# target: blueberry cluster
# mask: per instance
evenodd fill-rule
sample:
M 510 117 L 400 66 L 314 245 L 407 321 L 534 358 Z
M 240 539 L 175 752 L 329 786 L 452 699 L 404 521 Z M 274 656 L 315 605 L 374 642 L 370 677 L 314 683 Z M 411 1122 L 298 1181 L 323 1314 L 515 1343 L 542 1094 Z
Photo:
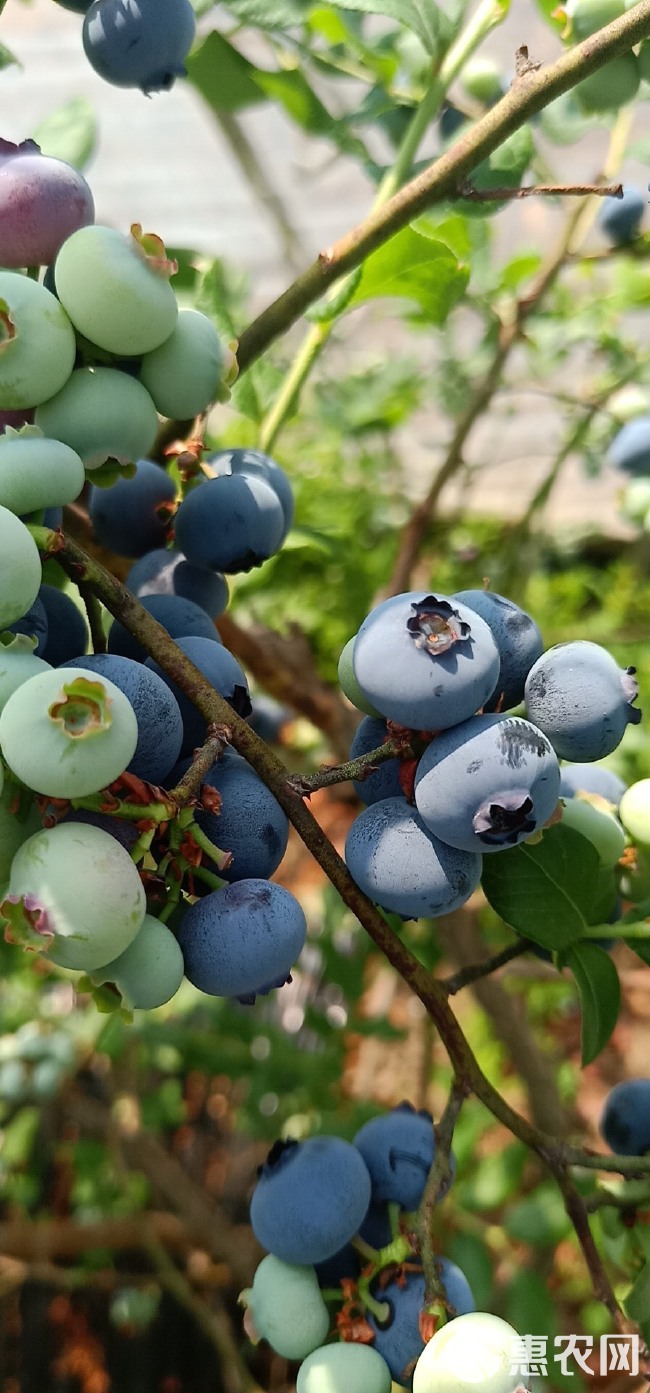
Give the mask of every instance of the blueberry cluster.
M 268 1252 L 256 1271 L 251 1289 L 242 1294 L 247 1332 L 255 1341 L 264 1337 L 278 1354 L 301 1363 L 296 1386 L 303 1393 L 390 1393 L 391 1382 L 426 1393 L 439 1386 L 445 1342 L 439 1338 L 449 1325 L 475 1313 L 475 1302 L 465 1275 L 446 1257 L 437 1258 L 438 1301 L 428 1301 L 416 1227 L 418 1210 L 437 1150 L 432 1116 L 406 1103 L 365 1123 L 350 1143 L 330 1135 L 276 1142 L 260 1172 L 251 1203 L 251 1222 L 255 1235 Z M 506 1334 L 511 1341 L 515 1331 L 480 1312 L 475 1355 L 479 1360 L 482 1339 Z M 499 1393 L 511 1393 L 518 1381 L 499 1383 Z M 326 1342 L 333 1326 L 339 1339 Z
M 468 590 L 449 596 L 413 592 L 395 596 L 374 608 L 345 649 L 338 669 L 344 692 L 366 713 L 350 751 L 352 759 L 376 749 L 390 735 L 405 735 L 418 752 L 414 770 L 397 756 L 376 767 L 356 788 L 367 805 L 351 826 L 345 848 L 346 863 L 358 885 L 383 909 L 407 918 L 438 917 L 462 906 L 479 884 L 483 855 L 505 850 L 536 835 L 554 814 L 562 791 L 559 760 L 588 764 L 607 756 L 619 743 L 628 724 L 640 721 L 633 667 L 623 671 L 605 649 L 588 641 L 567 642 L 545 650 L 536 622 L 511 600 L 489 591 Z M 613 834 L 612 848 L 624 850 L 621 830 Z M 524 700 L 525 717 L 511 710 Z
M 259 776 L 230 749 L 208 772 L 186 842 L 173 811 L 148 823 L 145 807 L 179 782 L 206 735 L 206 722 L 189 698 L 118 621 L 109 626 L 106 652 L 88 653 L 90 632 L 79 594 L 44 582 L 40 557 L 28 523 L 59 527 L 64 506 L 76 500 L 90 477 L 89 512 L 98 543 L 135 562 L 127 582 L 149 612 L 239 715 L 253 714 L 246 674 L 222 643 L 214 622 L 228 604 L 228 575 L 258 565 L 280 548 L 293 519 L 293 491 L 280 465 L 257 450 L 218 451 L 180 485 L 147 457 L 162 415 L 192 418 L 205 410 L 223 383 L 224 352 L 211 320 L 193 310 L 178 310 L 163 244 L 134 227 L 129 237 L 94 224 L 91 192 L 81 177 L 59 161 L 46 159 L 30 144 L 0 146 L 0 265 L 0 366 L 0 887 L 0 914 L 9 938 L 47 951 L 50 962 L 90 975 L 97 990 L 109 983 L 124 1006 L 150 1008 L 169 1000 L 185 976 L 203 991 L 250 1001 L 286 981 L 305 941 L 305 914 L 289 891 L 270 881 L 287 848 L 288 819 Z M 21 273 L 26 257 L 33 268 L 47 263 L 46 284 Z M 153 844 L 155 876 L 143 869 Z M 113 12 L 97 0 L 91 10 Z
M 138 88 L 146 94 L 172 88 L 177 77 L 185 74 L 184 61 L 193 43 L 196 28 L 194 13 L 190 0 L 55 0 L 61 7 L 84 16 L 82 37 L 85 54 L 93 69 L 108 83 L 122 88 Z

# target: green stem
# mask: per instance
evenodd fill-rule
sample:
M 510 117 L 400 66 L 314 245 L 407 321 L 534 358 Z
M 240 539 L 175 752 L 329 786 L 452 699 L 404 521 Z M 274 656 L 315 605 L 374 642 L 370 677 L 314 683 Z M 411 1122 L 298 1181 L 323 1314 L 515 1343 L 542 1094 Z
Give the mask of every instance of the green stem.
M 230 862 L 231 858 L 231 853 L 220 849 L 209 839 L 196 822 L 192 822 L 188 829 L 192 838 L 205 854 L 221 869 L 225 869 Z
M 482 0 L 470 23 L 447 52 L 439 68 L 434 67 L 429 85 L 409 124 L 396 155 L 395 161 L 380 183 L 371 210 L 372 214 L 385 206 L 407 179 L 425 133 L 438 112 L 449 87 L 471 54 L 487 34 L 504 16 L 496 0 Z M 275 400 L 260 427 L 259 448 L 271 452 L 280 431 L 294 409 L 303 386 L 331 335 L 338 316 L 311 327 L 305 336 Z M 342 294 L 345 284 L 350 282 L 352 273 L 331 288 L 328 298 L 332 300 Z M 241 372 L 241 341 L 238 356 Z

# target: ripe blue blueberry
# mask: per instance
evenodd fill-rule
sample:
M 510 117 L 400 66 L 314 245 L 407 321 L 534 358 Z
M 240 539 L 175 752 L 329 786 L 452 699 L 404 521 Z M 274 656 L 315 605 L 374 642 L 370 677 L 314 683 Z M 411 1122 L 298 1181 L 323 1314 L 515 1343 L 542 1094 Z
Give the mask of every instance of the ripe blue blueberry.
M 500 661 L 498 649 L 491 631 L 483 619 L 466 606 L 452 599 L 420 592 L 410 592 L 389 598 L 372 610 L 360 627 L 353 649 L 354 674 L 362 691 L 379 713 L 388 719 L 417 730 L 438 730 L 454 725 L 473 714 L 489 699 L 498 680 Z
M 354 1144 L 360 1150 L 371 1176 L 373 1202 L 395 1202 L 406 1210 L 415 1210 L 419 1204 L 435 1154 L 435 1138 L 432 1117 L 427 1111 L 415 1111 L 411 1104 L 405 1102 L 390 1111 L 370 1120 L 355 1134 Z
M 523 698 L 525 680 L 534 662 L 541 656 L 544 647 L 541 633 L 537 624 L 529 614 L 509 599 L 489 590 L 469 589 L 457 592 L 451 599 L 462 602 L 477 613 L 489 626 L 499 651 L 500 665 L 497 683 L 494 691 L 484 704 L 484 710 L 507 710 L 521 702 Z
M 48 628 L 46 644 L 43 655 L 52 666 L 59 666 L 85 652 L 88 642 L 88 627 L 81 609 L 66 592 L 48 584 L 43 584 L 39 591 L 39 600 L 43 607 L 47 617 Z
M 227 573 L 246 572 L 259 565 L 279 550 L 285 533 L 285 514 L 277 493 L 270 483 L 261 477 L 240 473 L 220 475 L 206 480 L 188 493 L 178 510 L 175 519 L 175 542 L 192 564 Z
M 290 980 L 291 970 L 304 946 L 306 927 L 304 912 L 295 897 L 282 886 L 261 878 L 251 878 L 224 887 L 195 902 L 184 914 L 178 929 L 178 938 L 184 958 L 186 975 L 195 987 L 209 995 L 235 997 L 247 1004 L 252 1003 L 257 995 L 264 994 Z M 303 1259 L 287 1257 L 286 1261 L 303 1261 Z
M 294 514 L 294 501 L 292 487 L 284 470 L 269 456 L 258 450 L 250 449 L 234 449 L 214 453 L 208 457 L 207 464 L 219 474 L 241 474 L 260 478 L 270 485 L 279 499 L 284 515 L 283 540 L 292 525 Z
M 625 423 L 618 432 L 610 446 L 607 458 L 610 466 L 633 477 L 649 475 L 650 471 L 650 415 L 640 415 Z
M 635 188 L 628 186 L 624 188 L 622 198 L 607 198 L 603 200 L 598 219 L 598 225 L 609 241 L 616 246 L 625 245 L 634 239 L 639 233 L 646 204 L 644 196 Z
M 627 787 L 624 781 L 613 771 L 593 763 L 567 763 L 560 767 L 560 798 L 572 798 L 577 792 L 582 792 L 599 795 L 618 807 Z
M 403 792 L 399 778 L 400 762 L 397 758 L 392 758 L 378 765 L 375 771 L 361 780 L 354 781 L 354 788 L 361 802 L 368 805 L 386 798 L 401 796 Z M 387 726 L 384 720 L 366 716 L 357 727 L 349 752 L 349 759 L 356 759 L 379 747 L 387 739 Z
M 608 651 L 594 643 L 578 640 L 557 645 L 547 650 L 533 666 L 526 682 L 525 697 L 527 716 L 549 739 L 558 756 L 566 760 L 590 762 L 603 758 L 618 746 L 628 724 L 639 724 L 642 712 L 633 705 L 638 693 L 634 667 L 621 670 Z
M 350 827 L 345 847 L 345 858 L 350 872 L 359 887 L 379 906 L 407 918 L 438 917 L 460 907 L 476 889 L 481 875 L 482 857 L 475 852 L 458 850 L 441 841 L 426 828 L 419 814 L 402 797 L 382 800 L 363 810 Z
M 222 805 L 217 813 L 197 811 L 197 823 L 213 843 L 232 853 L 233 859 L 231 866 L 217 873 L 230 883 L 251 878 L 268 878 L 277 870 L 286 850 L 289 826 L 287 817 L 271 791 L 244 758 L 229 749 L 212 767 L 205 778 L 205 784 L 219 793 Z
M 431 742 L 418 764 L 415 781 L 415 800 L 420 817 L 432 833 L 452 846 L 467 850 L 495 852 L 526 840 L 550 818 L 558 803 L 560 780 L 558 760 L 548 739 L 531 723 L 518 717 L 493 714 L 474 717 L 450 730 L 444 731 Z
M 250 1217 L 254 1234 L 263 1247 L 286 1262 L 312 1264 L 323 1262 L 339 1251 L 357 1232 L 370 1204 L 371 1182 L 367 1168 L 358 1150 L 349 1143 L 337 1137 L 326 1135 L 299 1141 L 276 1142 L 259 1173 L 258 1181 L 251 1200 Z
M 177 639 L 178 647 L 195 665 L 212 685 L 229 703 L 239 715 L 246 717 L 250 714 L 251 704 L 246 677 L 238 662 L 222 644 L 202 636 Z M 190 755 L 205 740 L 206 722 L 189 698 L 152 659 L 148 659 L 146 666 L 157 672 L 173 693 L 181 710 L 184 732 L 181 756 Z
M 83 28 L 83 43 L 86 56 L 94 70 L 107 82 L 120 87 L 138 87 L 146 94 L 155 91 L 170 90 L 177 76 L 185 74 L 184 60 L 192 44 L 195 33 L 195 20 L 190 0 L 94 0 L 85 16 Z
M 209 615 L 199 605 L 173 594 L 156 594 L 141 598 L 144 609 L 164 627 L 173 639 L 197 637 L 220 645 L 220 635 Z M 142 662 L 146 662 L 147 651 L 123 624 L 114 619 L 108 634 L 108 652 Z
M 650 1150 L 650 1079 L 637 1078 L 624 1081 L 615 1086 L 608 1094 L 600 1121 L 600 1130 L 604 1139 L 613 1152 L 623 1155 L 643 1155 Z
M 148 459 L 139 459 L 135 465 L 136 473 L 130 478 L 120 478 L 109 488 L 91 486 L 89 497 L 89 510 L 96 537 L 103 546 L 121 556 L 140 557 L 151 549 L 163 546 L 169 525 L 169 516 L 163 509 L 175 499 L 176 487 L 164 469 Z
M 128 574 L 125 583 L 132 593 L 141 598 L 157 594 L 174 595 L 193 602 L 205 610 L 213 620 L 219 617 L 227 606 L 229 595 L 228 586 L 223 575 L 193 566 L 179 551 L 173 549 L 157 548 L 142 556 L 135 562 Z
M 373 1346 L 387 1362 L 394 1380 L 402 1387 L 411 1388 L 413 1367 L 426 1344 L 420 1329 L 420 1315 L 426 1311 L 425 1278 L 423 1273 L 407 1271 L 403 1277 L 399 1277 L 376 1293 L 379 1300 L 387 1302 L 390 1308 L 390 1315 L 386 1324 L 380 1323 L 374 1316 L 370 1316 L 370 1323 L 375 1331 Z M 447 1259 L 441 1257 L 438 1261 L 441 1284 L 454 1315 L 464 1315 L 476 1310 L 476 1304 L 469 1284 L 461 1269 Z

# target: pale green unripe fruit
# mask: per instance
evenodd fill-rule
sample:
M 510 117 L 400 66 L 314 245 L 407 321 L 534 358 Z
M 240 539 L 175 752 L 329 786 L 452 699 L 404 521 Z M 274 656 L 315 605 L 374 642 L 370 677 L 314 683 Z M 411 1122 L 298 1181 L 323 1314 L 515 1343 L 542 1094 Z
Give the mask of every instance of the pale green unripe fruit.
M 622 797 L 619 809 L 619 815 L 621 823 L 634 842 L 644 847 L 650 847 L 650 778 L 645 778 L 630 785 Z
M 137 746 L 138 726 L 134 710 L 126 696 L 109 680 L 90 670 L 63 667 L 38 674 L 27 681 L 9 698 L 0 716 L 0 748 L 6 762 L 17 777 L 35 792 L 49 797 L 68 799 L 80 798 L 99 791 L 119 777 L 129 765 Z
M 150 259 L 137 236 L 94 224 L 79 229 L 70 236 L 60 249 L 55 262 L 55 283 L 58 296 L 75 328 L 94 344 L 118 356 L 138 356 L 152 351 L 169 337 L 176 323 L 177 303 L 164 266 L 156 270 L 156 258 Z M 160 251 L 164 262 L 164 249 L 159 242 Z
M 161 921 L 147 914 L 137 935 L 123 953 L 93 974 L 93 980 L 98 986 L 109 981 L 117 987 L 127 1008 L 153 1009 L 168 1002 L 179 989 L 184 975 L 184 962 L 180 947 L 172 931 Z
M 619 56 L 580 82 L 575 88 L 575 93 L 582 110 L 587 114 L 597 114 L 615 110 L 632 101 L 637 94 L 640 83 L 640 74 L 638 64 L 634 53 L 630 52 Z
M 78 454 L 58 440 L 49 440 L 37 434 L 0 435 L 0 504 L 18 515 L 31 513 L 45 508 L 61 506 L 73 502 L 82 491 L 85 481 L 84 465 Z
M 9 891 L 0 908 L 2 915 L 11 921 L 8 938 L 46 949 L 48 958 L 60 966 L 89 973 L 122 953 L 140 930 L 146 911 L 145 893 L 136 868 L 127 851 L 108 833 L 92 825 L 64 822 L 34 834 L 16 851 L 11 868 Z
M 475 1312 L 455 1318 L 440 1328 L 426 1345 L 416 1364 L 413 1379 L 413 1393 L 479 1393 L 514 1393 L 526 1384 L 526 1377 L 520 1372 L 510 1373 L 517 1364 L 516 1343 L 519 1337 L 513 1327 L 499 1317 L 486 1313 Z
M 46 436 L 62 441 L 79 454 L 87 470 L 97 468 L 109 458 L 131 463 L 147 456 L 156 438 L 158 419 L 154 403 L 143 385 L 136 379 L 116 369 L 86 367 L 75 370 L 60 392 L 36 411 L 35 422 Z
M 562 824 L 571 827 L 581 834 L 595 847 L 602 865 L 608 868 L 614 868 L 625 849 L 625 832 L 619 820 L 611 811 L 607 802 L 596 795 L 582 796 L 578 794 L 566 802 L 562 812 Z
M 76 342 L 73 327 L 64 309 L 55 296 L 41 284 L 19 273 L 0 270 L 0 410 L 33 408 L 58 393 L 72 373 L 76 352 Z
M 14 783 L 6 782 L 0 796 L 0 886 L 8 882 L 13 859 L 20 846 L 40 829 L 42 824 L 36 808 L 31 803 L 21 819 L 21 801 Z
M 361 689 L 355 675 L 353 665 L 353 653 L 356 636 L 355 634 L 345 645 L 340 656 L 338 666 L 338 680 L 344 694 L 355 707 L 370 716 L 381 719 L 381 715 L 370 702 Z
M 144 356 L 140 373 L 140 379 L 150 394 L 159 412 L 168 418 L 191 419 L 204 411 L 217 396 L 224 366 L 223 348 L 215 326 L 205 315 L 193 309 L 181 309 L 171 336 L 158 348 Z
M 621 16 L 625 11 L 625 0 L 570 0 L 565 6 L 567 17 L 571 20 L 573 40 L 578 42 L 583 40 Z
M 624 492 L 621 504 L 621 512 L 623 516 L 633 522 L 644 523 L 650 510 L 650 478 L 637 478 L 630 483 Z
M 296 1393 L 391 1393 L 391 1377 L 389 1368 L 382 1356 L 369 1345 L 342 1342 L 321 1347 L 309 1355 L 299 1369 L 296 1386 Z
M 615 391 L 608 399 L 607 408 L 611 415 L 619 422 L 623 424 L 637 416 L 648 414 L 650 410 L 650 400 L 646 390 L 635 384 L 630 383 Z
M 0 635 L 0 714 L 9 698 L 21 685 L 40 672 L 51 670 L 51 665 L 34 654 L 35 640 L 27 635 L 7 633 Z
M 461 82 L 467 93 L 476 100 L 485 103 L 497 100 L 502 94 L 502 76 L 498 64 L 492 59 L 486 56 L 475 55 L 466 64 L 461 74 Z
M 246 1304 L 256 1336 L 268 1341 L 274 1351 L 286 1359 L 302 1360 L 323 1343 L 327 1336 L 330 1322 L 313 1267 L 289 1264 L 269 1254 L 256 1269 L 252 1287 L 240 1299 Z
M 12 511 L 0 506 L 0 631 L 26 614 L 33 604 L 38 594 L 42 579 L 41 561 L 35 542 L 24 524 Z

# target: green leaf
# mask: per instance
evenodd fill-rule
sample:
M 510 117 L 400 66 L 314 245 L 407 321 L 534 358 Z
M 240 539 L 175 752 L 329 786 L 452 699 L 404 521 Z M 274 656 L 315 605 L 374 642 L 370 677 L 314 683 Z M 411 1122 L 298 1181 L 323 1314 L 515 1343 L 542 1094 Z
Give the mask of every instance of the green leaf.
M 561 1194 L 552 1182 L 540 1184 L 534 1192 L 509 1208 L 506 1213 L 503 1223 L 506 1233 L 512 1238 L 537 1246 L 555 1246 L 571 1231 L 571 1222 L 567 1214 Z
M 571 946 L 564 956 L 565 962 L 575 978 L 580 998 L 582 1013 L 582 1063 L 583 1067 L 597 1057 L 608 1041 L 616 1024 L 620 1005 L 620 985 L 617 970 L 607 952 L 594 943 L 585 942 Z
M 4 45 L 0 43 L 0 70 L 7 67 L 14 65 L 22 67 L 15 55 Z
M 266 100 L 276 100 L 295 123 L 308 133 L 328 137 L 342 150 L 366 162 L 367 152 L 362 142 L 348 130 L 346 123 L 333 117 L 310 86 L 300 67 L 269 70 L 258 68 L 246 58 L 220 33 L 212 30 L 186 60 L 188 78 L 214 112 L 233 113 Z
M 417 34 L 426 50 L 432 56 L 439 56 L 449 45 L 454 36 L 454 26 L 447 16 L 430 0 L 338 0 L 338 8 L 377 15 L 382 15 L 395 21 Z
M 34 138 L 44 154 L 60 159 L 80 170 L 85 168 L 95 149 L 97 138 L 97 123 L 94 111 L 90 103 L 84 97 L 77 97 L 46 117 L 34 131 Z
M 256 27 L 270 29 L 283 29 L 305 22 L 314 0 L 228 0 L 228 10 L 242 22 Z
M 639 1321 L 643 1319 L 647 1319 L 650 1308 L 650 1262 L 647 1262 L 642 1269 L 624 1303 L 627 1315 L 633 1320 Z
M 264 94 L 254 80 L 255 67 L 216 30 L 208 34 L 186 59 L 187 74 L 190 81 L 214 111 L 234 112 L 264 100 Z
M 493 909 L 520 934 L 551 950 L 563 948 L 586 935 L 599 869 L 598 853 L 588 840 L 573 829 L 560 824 L 548 828 L 538 844 L 523 843 L 507 851 L 484 857 L 482 883 L 485 895 Z
M 350 302 L 351 308 L 377 297 L 393 297 L 406 298 L 416 302 L 430 322 L 442 326 L 451 310 L 464 294 L 469 278 L 469 269 L 461 264 L 444 243 L 407 227 L 369 257 L 364 264 L 361 280 Z

